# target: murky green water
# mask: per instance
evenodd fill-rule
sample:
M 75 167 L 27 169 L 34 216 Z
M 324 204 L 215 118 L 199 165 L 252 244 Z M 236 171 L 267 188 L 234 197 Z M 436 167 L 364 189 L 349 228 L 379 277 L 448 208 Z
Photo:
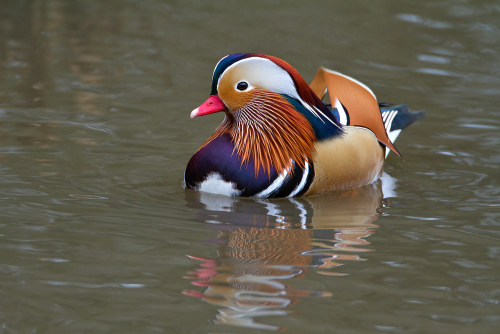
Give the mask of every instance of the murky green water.
M 232 1 L 1 1 L 0 16 L 0 333 L 250 333 L 280 331 L 291 333 L 495 333 L 500 323 L 500 175 L 500 119 L 498 107 L 500 86 L 500 4 L 496 1 L 354 1 L 346 2 L 260 1 L 247 3 Z M 213 66 L 223 55 L 239 51 L 268 53 L 286 59 L 310 80 L 320 65 L 344 72 L 368 84 L 382 101 L 407 103 L 415 109 L 427 109 L 427 117 L 400 136 L 397 145 L 405 158 L 389 157 L 385 168 L 389 176 L 374 186 L 354 192 L 302 199 L 265 201 L 201 195 L 182 189 L 183 169 L 190 156 L 221 121 L 221 115 L 189 120 L 189 112 L 208 97 Z

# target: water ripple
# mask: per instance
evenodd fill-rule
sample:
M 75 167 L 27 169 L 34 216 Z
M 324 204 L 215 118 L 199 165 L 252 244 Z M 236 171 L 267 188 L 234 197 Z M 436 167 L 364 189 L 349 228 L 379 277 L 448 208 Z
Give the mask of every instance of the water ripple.
M 435 29 L 449 29 L 453 27 L 453 25 L 449 23 L 444 22 L 435 20 L 427 19 L 421 16 L 413 14 L 399 14 L 395 16 L 400 20 L 405 22 L 412 23 Z

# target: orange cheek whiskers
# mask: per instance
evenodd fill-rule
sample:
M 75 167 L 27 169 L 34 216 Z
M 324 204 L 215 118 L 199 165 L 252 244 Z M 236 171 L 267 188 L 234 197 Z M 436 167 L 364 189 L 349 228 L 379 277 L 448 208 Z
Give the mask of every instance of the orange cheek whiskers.
M 279 94 L 256 88 L 252 99 L 244 106 L 231 112 L 227 112 L 223 121 L 208 140 L 204 143 L 202 147 L 218 136 L 226 133 L 230 135 L 235 144 L 235 150 L 240 158 L 243 166 L 253 161 L 256 177 L 262 168 L 270 178 L 272 167 L 279 173 L 285 170 L 289 173 L 293 173 L 293 161 L 303 170 L 305 166 L 305 160 L 312 161 L 315 150 L 314 142 L 316 138 L 313 130 L 310 124 L 303 115 L 296 111 L 292 105 Z
M 284 169 L 291 173 L 294 161 L 301 168 L 305 168 L 305 159 L 311 161 L 314 153 L 314 143 L 315 137 L 314 132 L 309 122 L 286 101 L 278 94 L 262 90 L 255 92 L 254 99 L 244 107 L 234 112 L 235 123 L 231 130 L 237 151 L 242 161 L 242 164 L 246 164 L 253 160 L 256 176 L 261 168 L 270 176 L 272 166 L 280 174 Z

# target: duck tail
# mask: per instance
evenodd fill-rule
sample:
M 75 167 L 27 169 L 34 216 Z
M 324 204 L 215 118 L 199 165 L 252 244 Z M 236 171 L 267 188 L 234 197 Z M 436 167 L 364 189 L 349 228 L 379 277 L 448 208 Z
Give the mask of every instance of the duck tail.
M 404 104 L 400 105 L 393 105 L 385 103 L 379 103 L 380 108 L 384 125 L 387 133 L 390 140 L 394 143 L 401 131 L 413 123 L 425 116 L 425 110 L 415 111 L 410 111 L 408 105 Z M 386 158 L 387 156 L 390 150 L 386 150 Z

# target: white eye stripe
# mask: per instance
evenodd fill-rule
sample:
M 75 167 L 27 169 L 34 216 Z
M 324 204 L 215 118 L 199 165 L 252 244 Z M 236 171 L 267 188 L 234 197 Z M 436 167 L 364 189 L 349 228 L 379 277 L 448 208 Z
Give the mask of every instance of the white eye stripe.
M 273 62 L 271 60 L 259 57 L 249 57 L 235 62 L 226 68 L 224 72 L 220 76 L 217 83 L 217 90 L 219 90 L 219 86 L 222 80 L 231 69 L 238 66 L 246 72 L 246 76 L 245 81 L 254 83 L 253 88 L 257 87 L 262 88 L 282 94 L 285 94 L 295 98 L 298 96 L 295 86 L 291 77 L 286 71 Z

